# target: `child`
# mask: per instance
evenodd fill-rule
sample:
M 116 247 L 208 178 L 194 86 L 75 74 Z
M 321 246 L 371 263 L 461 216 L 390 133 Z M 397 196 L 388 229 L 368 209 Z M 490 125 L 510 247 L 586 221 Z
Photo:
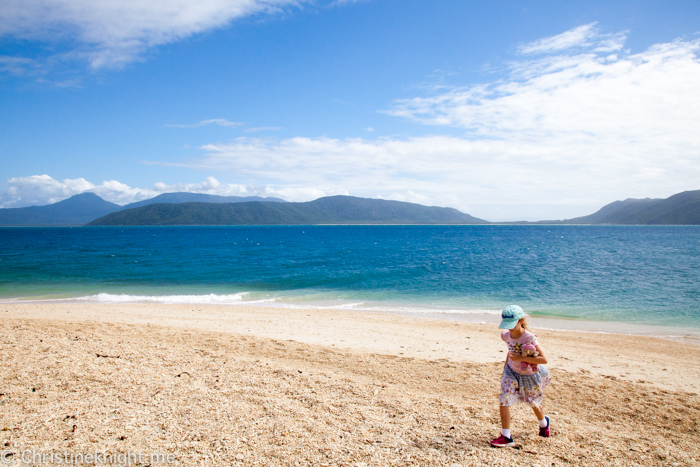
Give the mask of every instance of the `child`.
M 509 353 L 506 358 L 503 375 L 501 379 L 500 414 L 502 425 L 502 435 L 489 443 L 494 447 L 505 447 L 514 445 L 510 430 L 510 406 L 523 401 L 532 407 L 539 422 L 539 436 L 550 437 L 550 418 L 545 416 L 540 406 L 543 398 L 543 390 L 551 380 L 548 369 L 543 365 L 547 363 L 546 356 L 538 344 L 536 336 L 527 330 L 527 317 L 522 308 L 516 305 L 511 305 L 502 310 L 502 319 L 499 329 L 506 329 L 501 333 L 501 337 L 507 344 Z M 535 357 L 522 357 L 521 352 L 521 347 L 527 344 L 534 345 L 539 355 Z M 534 365 L 521 365 L 522 361 Z

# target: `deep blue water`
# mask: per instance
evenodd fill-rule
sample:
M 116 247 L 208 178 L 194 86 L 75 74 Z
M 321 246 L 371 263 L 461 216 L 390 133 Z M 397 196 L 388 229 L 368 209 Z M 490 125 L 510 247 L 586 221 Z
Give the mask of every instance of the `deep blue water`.
M 487 310 L 494 312 L 511 303 L 519 304 L 532 314 L 604 321 L 613 321 L 700 328 L 700 226 L 277 226 L 245 227 L 223 227 L 0 228 L 0 299 L 41 299 L 80 298 L 84 300 L 113 301 L 141 299 L 170 302 L 187 301 L 218 303 L 261 303 L 282 306 L 340 306 L 360 308 L 460 312 Z

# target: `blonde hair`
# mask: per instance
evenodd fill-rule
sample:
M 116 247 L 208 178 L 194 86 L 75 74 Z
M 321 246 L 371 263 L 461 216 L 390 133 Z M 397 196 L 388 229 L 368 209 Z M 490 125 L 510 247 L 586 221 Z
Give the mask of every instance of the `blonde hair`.
M 521 321 L 521 326 L 522 324 L 523 329 L 529 330 L 530 326 L 530 317 L 528 314 L 524 314 L 524 316 L 518 321 Z

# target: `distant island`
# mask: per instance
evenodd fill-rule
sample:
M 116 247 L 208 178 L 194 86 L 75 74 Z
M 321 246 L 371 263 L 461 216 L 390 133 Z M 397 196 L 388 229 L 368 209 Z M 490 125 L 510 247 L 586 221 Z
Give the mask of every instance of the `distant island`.
M 616 201 L 605 206 L 595 213 L 587 216 L 557 221 L 539 221 L 538 224 L 576 224 L 599 225 L 700 225 L 700 190 L 695 190 L 678 193 L 665 199 L 627 199 L 623 201 Z
M 252 202 L 228 204 L 194 203 L 168 204 L 154 204 L 138 208 L 116 212 L 90 222 L 89 226 L 99 226 L 122 225 L 128 226 L 143 225 L 262 225 L 327 224 L 484 224 L 488 222 L 469 215 L 452 208 L 432 207 L 404 202 L 343 196 L 333 196 L 302 203 Z
M 228 197 L 195 193 L 165 193 L 150 199 L 122 206 L 104 200 L 93 193 L 83 193 L 50 205 L 0 209 L 0 226 L 22 226 L 83 225 L 98 226 L 119 225 L 250 225 L 337 224 L 443 224 L 466 225 L 491 223 L 452 208 L 434 207 L 396 201 L 345 196 L 334 196 L 301 203 L 293 203 L 277 198 L 243 197 Z M 539 224 L 610 225 L 700 225 L 700 190 L 682 192 L 665 199 L 628 199 L 611 203 L 590 215 L 571 219 L 530 222 L 500 222 L 495 224 L 535 225 Z

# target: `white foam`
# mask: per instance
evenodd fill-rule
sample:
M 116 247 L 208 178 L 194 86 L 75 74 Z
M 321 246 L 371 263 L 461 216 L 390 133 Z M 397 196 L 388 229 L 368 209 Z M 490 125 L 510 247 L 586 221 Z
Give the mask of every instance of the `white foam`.
M 331 301 L 298 301 L 294 304 L 287 301 L 290 297 L 283 296 L 255 299 L 249 299 L 250 292 L 241 292 L 235 294 L 219 295 L 215 294 L 197 295 L 137 295 L 102 293 L 72 298 L 14 299 L 0 299 L 0 303 L 44 303 L 67 302 L 87 302 L 111 304 L 128 303 L 196 304 L 211 305 L 267 306 L 292 309 L 329 309 L 363 311 L 396 314 L 408 314 L 425 315 L 438 314 L 481 315 L 500 315 L 501 310 L 485 309 L 453 309 L 429 308 L 416 306 L 390 305 L 373 305 L 365 301 L 336 304 Z
M 223 295 L 210 294 L 206 295 L 179 295 L 147 296 L 100 293 L 96 295 L 87 296 L 70 299 L 72 301 L 87 302 L 110 303 L 141 303 L 145 302 L 152 303 L 175 304 L 233 304 L 240 303 L 248 292 L 242 292 L 242 293 Z

